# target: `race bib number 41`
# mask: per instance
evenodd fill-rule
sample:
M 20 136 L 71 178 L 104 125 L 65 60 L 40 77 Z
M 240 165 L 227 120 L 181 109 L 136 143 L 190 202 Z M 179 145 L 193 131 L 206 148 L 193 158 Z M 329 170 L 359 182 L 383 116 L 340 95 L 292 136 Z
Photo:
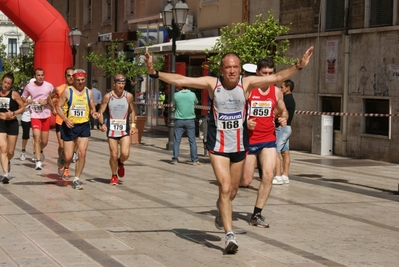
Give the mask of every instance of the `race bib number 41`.
M 272 106 L 272 102 L 270 101 L 252 101 L 251 103 L 250 116 L 261 117 L 270 117 L 271 115 Z
M 10 107 L 10 98 L 4 97 L 0 97 L 0 108 L 7 109 L 11 108 Z
M 242 113 L 240 112 L 237 112 L 233 113 L 220 113 L 218 117 L 218 119 L 217 128 L 220 130 L 235 130 L 241 128 L 241 126 L 243 123 Z
M 33 110 L 36 112 L 42 112 L 43 110 L 43 106 L 42 105 L 38 103 L 35 103 L 31 106 L 33 106 Z

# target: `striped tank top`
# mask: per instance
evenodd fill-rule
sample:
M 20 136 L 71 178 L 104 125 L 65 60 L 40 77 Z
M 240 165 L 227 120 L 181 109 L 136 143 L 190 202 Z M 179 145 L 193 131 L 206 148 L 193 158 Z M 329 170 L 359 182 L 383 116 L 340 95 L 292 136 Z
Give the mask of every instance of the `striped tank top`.
M 108 127 L 107 136 L 110 137 L 122 137 L 130 134 L 130 130 L 129 119 L 130 115 L 129 110 L 129 105 L 127 97 L 127 93 L 128 92 L 124 91 L 121 97 L 116 97 L 112 92 L 109 92 L 110 97 L 107 108 L 107 113 L 108 118 L 106 119 L 107 129 Z
M 218 77 L 217 83 L 214 89 L 214 96 L 211 102 L 211 112 L 208 126 L 207 145 L 207 149 L 213 151 L 221 153 L 234 153 L 248 150 L 248 139 L 246 121 L 246 101 L 242 83 L 242 76 L 240 76 L 239 81 L 235 88 L 231 89 L 225 89 L 221 81 L 222 77 Z

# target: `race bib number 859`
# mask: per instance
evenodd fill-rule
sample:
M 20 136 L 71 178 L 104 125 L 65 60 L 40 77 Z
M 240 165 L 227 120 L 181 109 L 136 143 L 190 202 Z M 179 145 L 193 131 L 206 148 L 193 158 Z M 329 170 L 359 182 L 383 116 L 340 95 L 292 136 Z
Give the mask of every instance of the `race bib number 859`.
M 251 103 L 250 116 L 263 117 L 271 117 L 272 103 L 271 101 L 254 101 L 252 102 Z

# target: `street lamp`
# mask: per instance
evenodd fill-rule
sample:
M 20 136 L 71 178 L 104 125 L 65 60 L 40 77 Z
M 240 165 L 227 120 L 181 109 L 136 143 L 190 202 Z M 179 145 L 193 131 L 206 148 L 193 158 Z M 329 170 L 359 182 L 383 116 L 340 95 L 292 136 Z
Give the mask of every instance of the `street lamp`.
M 168 0 L 167 4 L 162 12 L 163 25 L 168 28 L 168 34 L 171 39 L 172 37 L 172 52 L 170 62 L 170 72 L 175 74 L 176 48 L 176 39 L 180 37 L 181 28 L 186 22 L 187 14 L 189 9 L 187 4 L 184 3 L 180 0 L 172 7 L 172 1 Z M 174 108 L 173 106 L 168 109 L 168 119 L 169 123 L 168 125 L 169 131 L 169 135 L 168 142 L 166 146 L 167 150 L 173 150 L 174 134 L 174 125 L 175 119 Z M 175 85 L 170 84 L 169 100 L 169 104 L 173 104 L 174 94 L 176 89 Z
M 69 44 L 72 49 L 73 57 L 73 66 L 75 66 L 75 60 L 77 51 L 77 47 L 81 44 L 80 43 L 82 37 L 82 33 L 75 27 L 76 28 L 72 28 L 72 29 L 68 35 L 68 40 Z
M 20 54 L 23 56 L 28 56 L 30 48 L 30 46 L 28 42 L 27 41 L 23 41 L 21 45 L 20 46 Z
M 26 56 L 28 56 L 29 55 L 30 47 L 29 43 L 27 41 L 23 41 L 19 48 L 20 49 L 20 53 L 22 57 L 23 67 L 23 71 L 25 74 L 26 70 L 25 61 Z

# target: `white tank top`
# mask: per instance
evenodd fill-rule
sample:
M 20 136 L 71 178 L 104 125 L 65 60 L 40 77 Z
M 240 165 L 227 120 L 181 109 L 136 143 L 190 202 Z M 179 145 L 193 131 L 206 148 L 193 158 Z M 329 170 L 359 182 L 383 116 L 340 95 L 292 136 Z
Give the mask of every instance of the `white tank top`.
M 235 88 L 229 90 L 229 89 L 224 88 L 220 77 L 218 78 L 217 83 L 214 89 L 214 96 L 211 102 L 211 111 L 208 128 L 207 149 L 222 153 L 233 153 L 245 151 L 248 149 L 248 140 L 246 122 L 246 101 L 242 83 L 242 77 L 240 76 L 239 81 Z
M 130 134 L 129 115 L 129 105 L 127 97 L 127 93 L 125 90 L 120 98 L 113 95 L 111 90 L 109 93 L 110 97 L 108 104 L 108 111 L 109 119 L 107 119 L 107 129 L 108 127 L 107 136 L 110 137 L 122 137 Z

